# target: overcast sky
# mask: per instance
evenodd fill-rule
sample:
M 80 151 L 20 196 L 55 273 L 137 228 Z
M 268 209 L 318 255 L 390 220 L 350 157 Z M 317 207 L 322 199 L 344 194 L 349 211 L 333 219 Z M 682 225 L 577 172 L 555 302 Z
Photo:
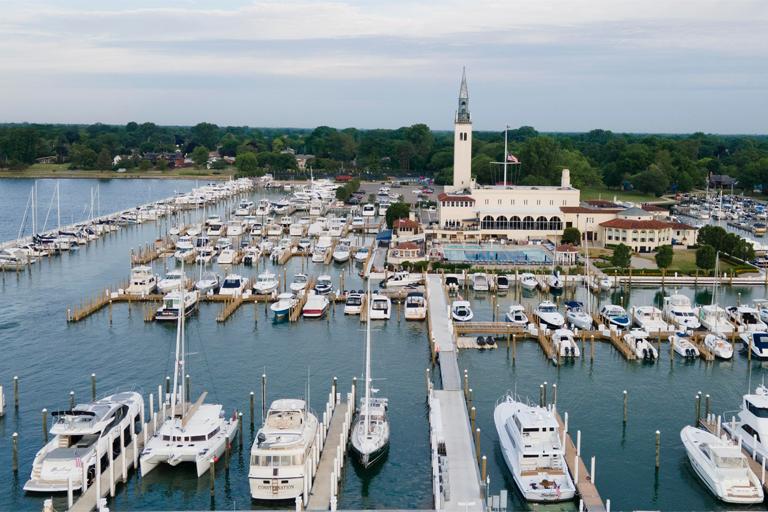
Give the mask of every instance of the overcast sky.
M 366 0 L 256 0 L 130 0 L 0 1 L 0 121 L 124 123 L 131 120 L 171 124 L 193 124 L 203 120 L 225 125 L 313 127 L 319 125 L 393 128 L 422 121 L 436 129 L 451 128 L 462 65 L 467 67 L 471 110 L 476 129 L 491 130 L 528 124 L 542 131 L 584 131 L 595 128 L 639 132 L 767 133 L 768 117 L 768 0 L 442 0 L 436 1 Z

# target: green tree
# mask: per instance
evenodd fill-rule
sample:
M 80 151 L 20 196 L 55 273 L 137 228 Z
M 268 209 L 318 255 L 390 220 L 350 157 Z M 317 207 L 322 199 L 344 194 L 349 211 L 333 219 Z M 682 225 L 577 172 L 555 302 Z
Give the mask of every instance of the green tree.
M 657 251 L 655 255 L 655 260 L 658 268 L 663 269 L 669 268 L 673 260 L 673 249 L 671 245 L 663 245 L 658 247 Z
M 70 167 L 73 169 L 93 169 L 96 163 L 98 156 L 96 152 L 88 146 L 81 144 L 73 144 L 70 150 Z
M 196 146 L 192 153 L 192 159 L 197 167 L 200 168 L 204 166 L 207 163 L 208 159 L 209 150 L 204 146 Z
M 348 201 L 352 194 L 349 189 L 345 186 L 343 186 L 336 189 L 335 196 L 338 200 L 346 202 Z
M 560 241 L 564 244 L 580 245 L 581 238 L 581 234 L 577 227 L 568 227 L 564 229 L 563 234 Z
M 246 152 L 242 153 L 239 153 L 236 158 L 235 165 L 238 170 L 238 174 L 242 176 L 256 176 L 259 169 L 259 166 L 256 154 L 252 152 Z
M 696 267 L 707 270 L 713 269 L 715 267 L 716 257 L 716 250 L 712 246 L 708 245 L 701 245 L 696 251 Z
M 148 171 L 152 166 L 151 161 L 147 159 L 142 159 L 139 164 L 139 166 L 140 170 L 144 171 Z
M 621 243 L 615 247 L 612 255 L 610 259 L 611 263 L 614 267 L 623 268 L 629 268 L 631 263 L 631 249 L 625 244 Z
M 216 148 L 219 138 L 219 127 L 213 123 L 202 122 L 191 128 L 192 142 L 210 148 Z
M 554 138 L 547 136 L 537 136 L 527 140 L 523 145 L 520 153 L 522 170 L 523 175 L 527 177 L 533 177 L 540 184 L 544 185 L 555 184 L 559 178 L 558 173 L 557 165 L 560 155 L 560 146 Z
M 156 168 L 160 171 L 165 171 L 168 169 L 169 165 L 168 161 L 164 159 L 158 159 L 156 163 Z
M 637 190 L 646 193 L 652 193 L 657 196 L 661 196 L 669 189 L 670 181 L 668 176 L 657 164 L 651 164 L 648 169 L 632 177 L 630 181 Z
M 111 170 L 113 163 L 112 156 L 107 147 L 103 147 L 98 154 L 96 162 L 96 168 L 102 170 Z
M 401 202 L 397 202 L 392 204 L 387 208 L 385 217 L 388 228 L 392 228 L 395 220 L 403 218 L 408 218 L 410 212 L 410 208 L 408 203 Z

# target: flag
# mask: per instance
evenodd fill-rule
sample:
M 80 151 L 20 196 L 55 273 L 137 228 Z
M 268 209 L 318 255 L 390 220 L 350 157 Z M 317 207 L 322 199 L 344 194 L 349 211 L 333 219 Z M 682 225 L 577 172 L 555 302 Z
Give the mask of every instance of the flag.
M 75 467 L 77 468 L 81 468 L 82 466 L 82 462 L 80 457 L 77 457 L 75 460 Z
M 507 162 L 513 163 L 514 164 L 518 164 L 520 163 L 518 159 L 515 155 L 511 154 L 508 154 L 507 157 Z

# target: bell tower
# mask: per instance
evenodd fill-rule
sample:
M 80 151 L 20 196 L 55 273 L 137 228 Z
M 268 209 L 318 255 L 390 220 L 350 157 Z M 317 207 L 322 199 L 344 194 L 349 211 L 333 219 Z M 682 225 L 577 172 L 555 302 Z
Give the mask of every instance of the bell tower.
M 472 126 L 469 109 L 469 97 L 465 71 L 463 69 L 458 101 L 458 108 L 454 123 L 454 148 L 453 171 L 453 188 L 455 191 L 467 189 L 471 187 L 472 130 Z

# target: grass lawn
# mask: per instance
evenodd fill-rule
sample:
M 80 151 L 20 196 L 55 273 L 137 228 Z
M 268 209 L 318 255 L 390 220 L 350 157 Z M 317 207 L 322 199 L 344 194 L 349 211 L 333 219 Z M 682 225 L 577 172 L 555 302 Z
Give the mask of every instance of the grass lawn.
M 654 195 L 631 191 L 631 192 L 622 191 L 604 188 L 583 188 L 581 191 L 581 200 L 602 200 L 613 201 L 615 199 L 619 201 L 628 201 L 637 203 L 665 201 L 665 198 L 659 198 Z
M 695 263 L 696 251 L 693 249 L 681 249 L 677 250 L 674 250 L 673 260 L 671 265 L 667 270 L 668 275 L 675 272 L 695 274 L 697 268 Z M 733 267 L 730 263 L 720 260 L 720 272 L 726 272 L 730 273 Z M 646 259 L 655 263 L 654 254 L 644 254 L 634 255 L 641 258 Z

